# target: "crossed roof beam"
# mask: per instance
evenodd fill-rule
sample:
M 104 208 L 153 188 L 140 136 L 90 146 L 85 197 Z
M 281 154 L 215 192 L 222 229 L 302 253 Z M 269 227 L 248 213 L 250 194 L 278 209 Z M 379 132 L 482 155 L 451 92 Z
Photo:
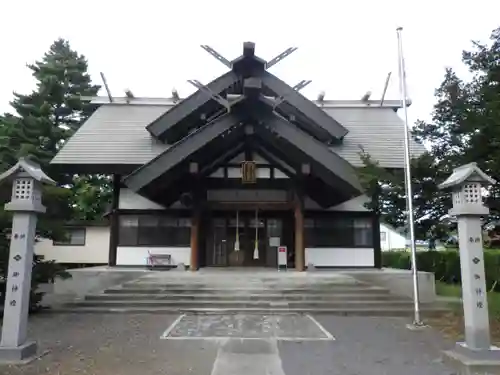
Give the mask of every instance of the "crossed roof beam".
M 255 43 L 245 42 L 242 56 L 230 61 L 206 44 L 201 47 L 232 70 L 205 85 L 196 80 L 188 80 L 198 89 L 194 93 L 176 105 L 149 125 L 147 129 L 152 135 L 161 140 L 172 143 L 183 137 L 194 127 L 214 119 L 214 115 L 220 115 L 229 109 L 227 93 L 236 86 L 242 87 L 243 94 L 250 98 L 267 90 L 275 95 L 275 110 L 293 123 L 301 124 L 305 126 L 325 129 L 321 133 L 320 140 L 327 143 L 340 142 L 348 131 L 344 127 L 315 104 L 298 92 L 312 82 L 304 79 L 292 87 L 267 71 L 267 69 L 283 60 L 298 48 L 292 47 L 286 50 L 267 62 L 255 55 Z M 318 136 L 320 132 L 314 131 L 313 135 Z
M 214 49 L 208 45 L 201 45 L 202 50 L 203 49 L 217 60 L 230 69 L 233 69 L 233 63 L 237 62 L 240 57 L 232 61 L 229 60 L 219 53 Z M 299 48 L 295 47 L 290 47 L 285 50 L 270 60 L 269 61 L 265 61 L 261 59 L 264 63 L 264 67 L 266 70 L 270 68 L 283 60 L 294 52 Z M 251 42 L 244 42 L 244 51 L 242 56 L 255 56 L 255 43 Z

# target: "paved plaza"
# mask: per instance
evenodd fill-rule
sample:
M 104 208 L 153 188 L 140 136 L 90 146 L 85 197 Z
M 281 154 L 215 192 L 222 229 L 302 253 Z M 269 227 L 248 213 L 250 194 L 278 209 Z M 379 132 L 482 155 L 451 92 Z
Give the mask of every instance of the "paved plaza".
M 431 329 L 411 331 L 406 328 L 407 319 L 396 318 L 347 317 L 323 315 L 177 315 L 77 314 L 42 314 L 31 317 L 30 336 L 38 340 L 41 351 L 49 351 L 41 358 L 25 366 L 0 366 L 0 375 L 80 374 L 103 375 L 151 375 L 156 374 L 179 375 L 231 375 L 235 374 L 309 375 L 450 375 L 456 373 L 442 363 L 441 350 L 452 346 Z

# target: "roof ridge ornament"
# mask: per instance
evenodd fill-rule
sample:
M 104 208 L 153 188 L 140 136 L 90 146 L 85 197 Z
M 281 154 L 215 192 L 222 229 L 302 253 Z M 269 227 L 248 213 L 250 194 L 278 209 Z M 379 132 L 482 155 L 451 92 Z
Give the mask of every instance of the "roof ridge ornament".
M 233 69 L 234 64 L 232 63 L 237 60 L 238 58 L 232 62 L 214 49 L 208 45 L 201 45 L 199 46 L 224 65 L 230 69 Z M 270 68 L 283 60 L 299 48 L 297 47 L 289 47 L 284 51 L 274 57 L 270 60 L 264 63 L 264 69 L 266 70 Z M 242 56 L 246 57 L 255 56 L 254 53 L 255 43 L 251 42 L 246 42 L 243 44 L 244 52 Z
M 272 59 L 267 62 L 266 61 L 265 68 L 266 70 L 270 68 L 281 61 L 287 57 L 299 48 L 297 47 L 290 47 L 284 51 L 276 56 Z
M 207 45 L 200 45 L 202 49 L 203 49 L 210 54 L 220 62 L 230 69 L 232 69 L 232 63 L 222 55 L 215 50 L 211 47 Z

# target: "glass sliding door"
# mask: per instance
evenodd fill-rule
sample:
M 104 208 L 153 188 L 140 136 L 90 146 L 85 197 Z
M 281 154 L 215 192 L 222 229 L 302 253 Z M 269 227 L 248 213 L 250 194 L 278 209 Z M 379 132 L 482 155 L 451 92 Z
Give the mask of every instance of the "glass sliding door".
M 207 259 L 207 264 L 210 266 L 228 266 L 228 254 L 227 231 L 226 222 L 225 218 L 212 218 L 210 228 L 212 229 L 208 232 L 207 245 L 208 254 Z
M 277 267 L 277 247 L 281 245 L 288 246 L 289 253 L 291 252 L 290 241 L 284 234 L 284 219 L 278 215 L 259 210 L 256 216 L 255 211 L 245 210 L 247 211 L 237 211 L 214 212 L 207 226 L 206 244 L 207 248 L 206 254 L 208 266 L 228 266 L 237 267 L 241 266 L 254 267 Z

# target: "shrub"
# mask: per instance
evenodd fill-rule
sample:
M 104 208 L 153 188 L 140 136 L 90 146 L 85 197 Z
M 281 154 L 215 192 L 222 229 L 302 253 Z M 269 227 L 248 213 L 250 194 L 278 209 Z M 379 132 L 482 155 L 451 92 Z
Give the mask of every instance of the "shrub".
M 460 283 L 461 279 L 460 256 L 458 250 L 449 250 L 445 251 L 423 251 L 417 252 L 417 266 L 420 271 L 434 272 L 436 280 L 442 281 L 448 283 Z M 495 249 L 488 249 L 484 251 L 484 257 L 486 277 L 486 285 L 489 290 L 493 290 L 500 291 L 500 251 Z M 383 267 L 402 269 L 411 269 L 411 253 L 407 251 L 382 252 L 382 263 Z
M 34 256 L 32 272 L 32 276 L 30 296 L 30 310 L 31 312 L 39 310 L 41 307 L 40 303 L 44 294 L 45 293 L 39 291 L 40 284 L 46 284 L 53 283 L 56 278 L 66 279 L 71 277 L 71 274 L 66 271 L 65 268 L 53 261 L 43 261 L 39 256 Z M 4 304 L 5 300 L 6 282 L 8 258 L 8 250 L 4 249 L 5 250 L 0 249 L 1 254 L 0 259 L 0 307 Z M 0 313 L 4 313 L 1 310 Z

